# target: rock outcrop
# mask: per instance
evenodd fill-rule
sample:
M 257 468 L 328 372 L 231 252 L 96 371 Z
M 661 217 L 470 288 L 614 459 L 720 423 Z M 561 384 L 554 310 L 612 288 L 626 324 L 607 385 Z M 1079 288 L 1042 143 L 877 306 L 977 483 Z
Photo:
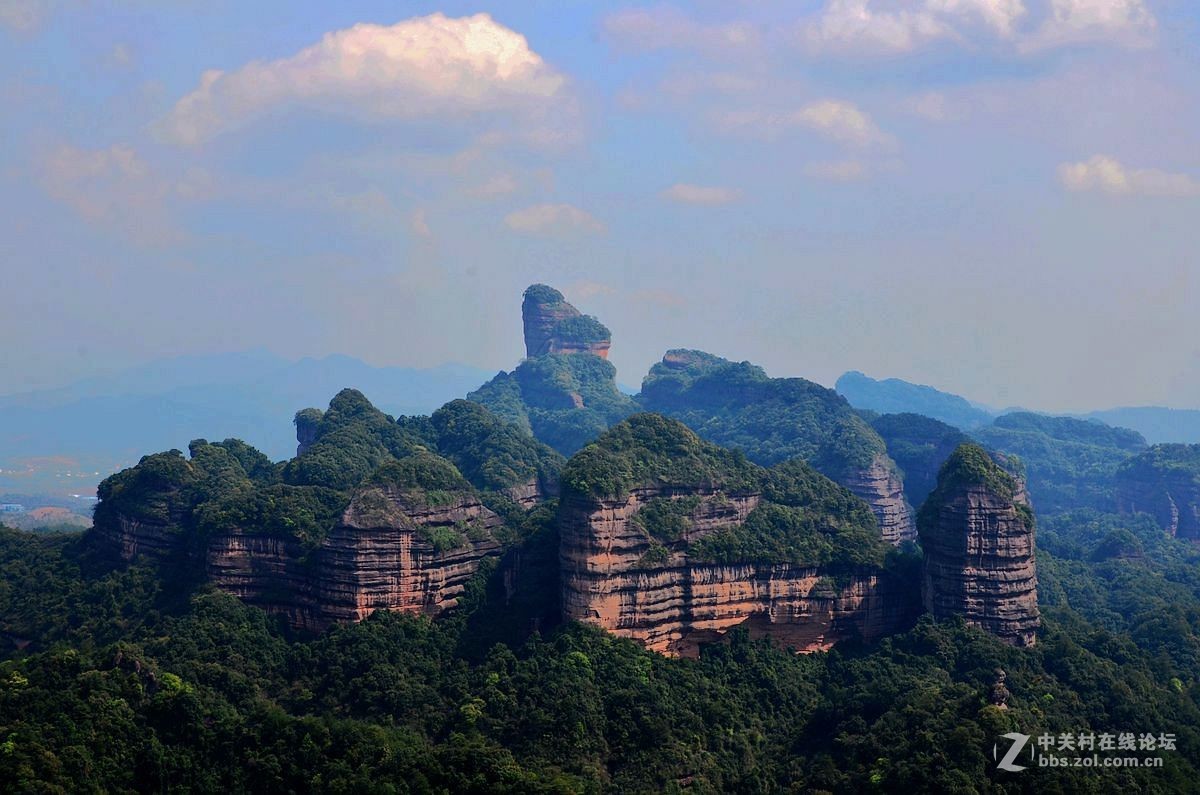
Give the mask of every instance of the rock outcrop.
M 1200 445 L 1162 444 L 1153 447 L 1127 462 L 1118 470 L 1116 478 L 1116 498 L 1118 512 L 1130 514 L 1141 512 L 1150 514 L 1161 528 L 1170 535 L 1185 539 L 1200 540 Z
M 912 509 L 904 495 L 902 479 L 881 438 L 838 394 L 816 383 L 799 378 L 770 378 L 762 368 L 747 362 L 733 362 L 702 351 L 677 349 L 668 351 L 644 379 L 639 400 L 645 408 L 680 420 L 712 442 L 743 450 L 752 461 L 769 466 L 793 458 L 801 458 L 869 503 L 884 537 L 895 546 L 916 536 Z
M 563 455 L 573 454 L 613 424 L 637 411 L 636 401 L 619 389 L 616 382 L 616 368 L 607 359 L 611 338 L 609 330 L 594 317 L 580 314 L 558 291 L 545 285 L 534 284 L 525 291 L 522 310 L 527 357 L 511 372 L 501 372 L 490 381 L 467 395 L 467 400 L 478 403 Z
M 907 541 L 916 540 L 917 530 L 912 508 L 905 495 L 902 480 L 893 462 L 885 454 L 876 454 L 868 467 L 846 471 L 837 481 L 869 505 L 877 520 L 884 540 L 895 546 Z
M 499 557 L 503 549 L 493 534 L 503 522 L 471 492 L 438 495 L 436 500 L 426 499 L 423 495 L 386 488 L 360 490 L 335 528 L 313 549 L 286 535 L 235 528 L 210 534 L 204 544 L 189 546 L 185 535 L 165 527 L 121 518 L 114 524 L 97 525 L 102 537 L 127 560 L 140 555 L 161 559 L 178 555 L 204 558 L 192 564 L 203 567 L 210 582 L 219 589 L 273 613 L 283 615 L 293 627 L 317 631 L 337 621 L 359 621 L 378 609 L 435 615 L 454 605 L 485 558 Z
M 131 560 L 136 557 L 141 556 L 157 559 L 164 559 L 180 548 L 181 541 L 178 532 L 168 524 L 153 522 L 127 515 L 117 514 L 107 521 L 98 522 L 94 525 L 93 534 L 104 548 L 113 551 L 124 560 Z
M 303 455 L 319 437 L 321 420 L 323 419 L 323 412 L 314 408 L 300 410 L 294 417 L 294 424 L 296 429 L 297 447 L 296 457 Z
M 596 319 L 582 314 L 564 298 L 560 292 L 546 285 L 534 284 L 525 291 L 522 306 L 522 314 L 527 358 L 551 354 L 567 354 L 588 353 L 607 358 L 611 343 L 611 335 L 608 329 Z
M 956 615 L 1016 646 L 1033 646 L 1040 622 L 1037 598 L 1037 580 L 1034 553 L 1034 519 L 1022 482 L 1010 475 L 979 446 L 964 443 L 952 454 L 940 472 L 938 485 L 923 505 L 919 517 L 919 534 L 924 553 L 922 593 L 926 609 L 938 619 Z
M 770 636 L 799 652 L 825 651 L 840 641 L 855 638 L 869 641 L 899 630 L 914 619 L 917 607 L 914 583 L 906 584 L 884 571 L 866 569 L 837 578 L 816 566 L 762 562 L 723 564 L 691 561 L 685 549 L 661 553 L 632 519 L 650 500 L 700 497 L 689 537 L 695 540 L 745 519 L 762 498 L 757 494 L 726 495 L 716 490 L 688 492 L 638 489 L 626 499 L 591 502 L 574 499 L 564 502 L 560 519 L 564 617 L 600 626 L 619 636 L 633 638 L 649 649 L 672 656 L 698 656 L 700 644 L 716 641 L 733 628 L 745 625 L 753 637 Z
M 823 650 L 846 638 L 874 639 L 904 627 L 919 612 L 919 587 L 874 564 L 826 560 L 825 564 L 788 557 L 786 550 L 821 546 L 828 538 L 814 526 L 849 505 L 844 531 L 876 535 L 869 513 L 850 494 L 798 461 L 787 476 L 804 483 L 802 504 L 784 507 L 773 500 L 792 500 L 771 473 L 699 440 L 681 424 L 652 415 L 638 415 L 612 429 L 567 466 L 559 517 L 564 618 L 601 626 L 617 635 L 633 638 L 652 650 L 675 656 L 696 656 L 701 643 L 715 641 L 734 627 L 745 626 L 754 635 L 769 635 L 801 652 Z M 597 472 L 634 472 L 629 488 L 597 487 Z M 680 460 L 697 461 L 694 477 L 663 474 Z M 811 530 L 782 529 L 782 524 L 799 519 L 817 520 Z M 764 546 L 759 533 L 787 535 L 778 548 Z M 788 517 L 781 525 L 771 525 L 771 515 Z M 668 450 L 671 458 L 656 458 L 659 449 Z

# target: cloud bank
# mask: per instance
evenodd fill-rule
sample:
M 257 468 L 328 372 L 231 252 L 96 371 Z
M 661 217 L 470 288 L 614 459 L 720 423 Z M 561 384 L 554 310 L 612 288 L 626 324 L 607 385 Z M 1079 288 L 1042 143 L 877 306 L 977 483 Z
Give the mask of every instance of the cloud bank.
M 535 116 L 565 91 L 566 78 L 543 61 L 522 35 L 497 23 L 487 13 L 456 19 L 437 13 L 387 26 L 363 23 L 325 34 L 319 42 L 285 59 L 252 62 L 230 72 L 211 70 L 204 73 L 197 88 L 178 101 L 159 126 L 168 139 L 183 145 L 197 145 L 281 108 L 299 107 L 360 117 L 390 119 L 440 118 L 493 113 Z
M 554 237 L 587 234 L 603 234 L 606 230 L 605 225 L 589 213 L 570 204 L 539 204 L 512 212 L 505 217 L 505 223 L 510 229 L 525 234 Z
M 1176 197 L 1189 197 L 1200 196 L 1200 181 L 1186 174 L 1168 172 L 1156 169 L 1136 169 L 1127 167 L 1112 157 L 1097 155 L 1085 161 L 1060 165 L 1058 171 L 1059 180 L 1068 190 L 1076 192 L 1093 191 L 1117 196 L 1134 195 Z

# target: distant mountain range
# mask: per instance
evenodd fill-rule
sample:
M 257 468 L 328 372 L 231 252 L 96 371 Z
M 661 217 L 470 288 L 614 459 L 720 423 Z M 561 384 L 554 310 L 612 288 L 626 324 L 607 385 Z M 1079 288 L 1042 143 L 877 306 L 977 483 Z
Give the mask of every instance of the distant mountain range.
M 452 363 L 428 369 L 372 366 L 347 355 L 291 360 L 263 351 L 168 358 L 113 374 L 82 380 L 65 387 L 0 397 L 0 491 L 23 493 L 89 492 L 101 478 L 120 467 L 131 464 L 148 451 L 183 448 L 194 438 L 242 438 L 277 461 L 295 454 L 294 412 L 309 406 L 324 406 L 342 387 L 357 387 L 382 409 L 393 414 L 427 414 L 454 398 L 462 397 L 495 373 Z
M 992 423 L 996 417 L 1009 413 L 1015 409 L 998 410 L 968 400 L 962 396 L 895 378 L 876 380 L 857 371 L 848 371 L 837 380 L 835 388 L 854 407 L 884 414 L 909 413 L 921 414 L 965 430 L 973 430 Z M 1115 408 L 1082 413 L 1060 415 L 1092 420 L 1137 431 L 1151 444 L 1170 442 L 1200 443 L 1200 410 L 1148 406 Z
M 990 423 L 996 417 L 996 412 L 972 403 L 961 396 L 894 378 L 875 380 L 858 371 L 850 371 L 843 374 L 836 382 L 835 389 L 855 408 L 866 409 L 883 414 L 912 413 L 924 415 L 963 429 L 970 429 Z

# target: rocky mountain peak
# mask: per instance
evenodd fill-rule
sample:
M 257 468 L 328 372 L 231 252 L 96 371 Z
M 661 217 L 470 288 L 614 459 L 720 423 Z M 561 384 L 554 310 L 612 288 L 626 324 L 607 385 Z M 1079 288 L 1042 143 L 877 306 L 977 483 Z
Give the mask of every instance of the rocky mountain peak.
M 522 314 L 527 357 L 555 354 L 590 353 L 606 359 L 611 343 L 611 331 L 594 317 L 580 313 L 574 306 L 567 302 L 561 292 L 544 284 L 534 284 L 525 291 L 522 306 Z
M 1040 622 L 1037 600 L 1037 581 L 1034 554 L 1034 519 L 1021 480 L 992 459 L 983 448 L 967 442 L 959 446 L 942 467 L 937 486 L 921 508 L 918 522 L 921 543 L 925 554 L 922 591 L 926 608 L 938 619 L 956 615 L 1016 646 L 1033 645 Z

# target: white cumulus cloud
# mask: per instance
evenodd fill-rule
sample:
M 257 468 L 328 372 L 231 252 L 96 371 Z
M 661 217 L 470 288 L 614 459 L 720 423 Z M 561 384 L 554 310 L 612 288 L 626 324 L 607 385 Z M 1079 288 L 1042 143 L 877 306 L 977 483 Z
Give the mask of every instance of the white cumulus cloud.
M 802 26 L 801 34 L 804 42 L 812 52 L 828 51 L 871 54 L 890 54 L 910 52 L 932 41 L 949 37 L 953 32 L 947 22 L 921 4 L 912 8 L 881 12 L 873 8 L 870 0 L 831 0 L 822 12 Z
M 862 147 L 893 144 L 892 137 L 880 130 L 868 114 L 849 101 L 834 99 L 821 99 L 790 111 L 730 111 L 719 113 L 715 118 L 717 126 L 730 131 L 739 131 L 771 138 L 796 129 L 806 129 L 843 145 Z
M 730 203 L 739 198 L 740 192 L 734 189 L 716 186 L 706 186 L 683 183 L 678 183 L 662 191 L 661 196 L 666 199 L 681 203 L 699 205 L 718 205 Z
M 1029 7 L 1024 0 L 912 0 L 902 3 L 889 3 L 878 0 L 829 0 L 820 11 L 800 22 L 800 39 L 813 54 L 832 53 L 873 56 L 907 54 L 944 40 L 971 47 L 990 40 L 1007 42 L 1022 53 L 1083 43 L 1140 46 L 1149 42 L 1157 22 L 1143 0 L 1031 0 Z
M 512 230 L 526 234 L 546 236 L 568 236 L 582 234 L 601 234 L 605 232 L 605 225 L 589 213 L 570 204 L 551 204 L 547 203 L 530 206 L 510 213 L 504 219 L 506 225 Z
M 1022 0 L 926 0 L 924 5 L 928 12 L 939 14 L 950 20 L 962 23 L 969 23 L 977 20 L 1003 38 L 1014 35 L 1017 23 L 1028 13 Z
M 319 42 L 289 57 L 271 61 L 255 61 L 229 72 L 211 70 L 204 73 L 197 88 L 179 100 L 160 125 L 167 137 L 181 144 L 194 145 L 246 123 L 274 109 L 296 106 L 363 117 L 407 119 L 501 112 L 519 112 L 540 108 L 565 91 L 566 79 L 531 49 L 525 37 L 482 14 L 456 19 L 437 13 L 388 26 L 364 23 L 325 34 Z
M 1085 161 L 1060 164 L 1058 171 L 1059 181 L 1070 191 L 1096 191 L 1112 195 L 1135 195 L 1181 197 L 1200 196 L 1200 181 L 1187 174 L 1168 172 L 1156 169 L 1136 169 L 1127 167 L 1114 158 L 1103 155 L 1097 155 Z
M 1157 26 L 1157 21 L 1142 0 L 1050 0 L 1049 16 L 1041 26 L 1021 44 L 1024 50 L 1034 50 L 1076 44 L 1109 42 L 1134 47 L 1148 45 Z

